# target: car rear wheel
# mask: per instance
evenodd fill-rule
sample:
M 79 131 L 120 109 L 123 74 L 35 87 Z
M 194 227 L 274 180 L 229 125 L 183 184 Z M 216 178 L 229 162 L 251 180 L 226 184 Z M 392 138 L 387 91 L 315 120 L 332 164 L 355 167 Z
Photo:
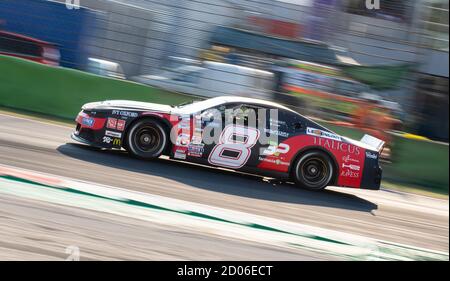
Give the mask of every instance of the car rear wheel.
M 314 190 L 316 191 L 324 189 L 331 181 L 333 177 L 334 171 L 334 166 L 332 161 L 330 157 L 325 153 L 321 151 L 309 151 L 300 156 L 298 160 L 295 163 L 293 172 L 293 176 L 296 183 L 301 187 L 310 190 Z
M 153 159 L 158 158 L 162 154 L 165 149 L 167 145 L 168 139 L 167 134 L 162 125 L 158 121 L 149 119 L 145 119 L 140 121 L 139 121 L 133 125 L 127 135 L 127 149 L 133 156 L 144 159 Z

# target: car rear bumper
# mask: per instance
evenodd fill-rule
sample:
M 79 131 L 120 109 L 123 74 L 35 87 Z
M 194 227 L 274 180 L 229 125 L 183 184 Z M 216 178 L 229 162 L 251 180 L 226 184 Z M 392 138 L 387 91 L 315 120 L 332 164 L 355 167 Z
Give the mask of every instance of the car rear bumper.
M 380 166 L 376 165 L 376 166 L 365 169 L 365 174 L 362 181 L 361 186 L 362 189 L 379 190 L 381 185 L 382 173 L 382 169 Z

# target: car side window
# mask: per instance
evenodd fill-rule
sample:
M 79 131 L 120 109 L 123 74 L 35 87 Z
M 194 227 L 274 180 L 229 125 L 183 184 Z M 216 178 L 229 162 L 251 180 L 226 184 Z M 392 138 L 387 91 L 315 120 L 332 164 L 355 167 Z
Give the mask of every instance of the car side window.
M 286 136 L 300 131 L 304 129 L 304 123 L 300 117 L 294 113 L 282 109 L 278 109 L 276 116 L 268 116 L 269 124 L 267 125 L 273 129 L 276 128 L 278 133 Z
M 221 105 L 221 106 L 214 107 L 206 109 L 207 110 L 202 111 L 200 115 L 203 122 L 207 124 L 215 120 L 216 122 L 218 118 L 221 118 L 223 121 L 223 117 L 225 112 L 225 106 Z
M 233 124 L 241 124 L 245 126 L 255 127 L 255 129 L 258 125 L 258 117 L 259 111 L 264 108 L 254 105 L 244 104 L 240 104 L 236 106 L 231 108 L 230 109 L 230 116 L 227 118 L 232 118 L 232 120 L 226 120 L 229 122 L 233 122 Z
M 287 124 L 285 120 L 285 115 L 283 111 L 277 108 L 272 108 L 267 110 L 266 115 L 266 128 L 270 130 L 271 134 L 272 134 L 279 131 L 284 132 L 286 132 L 287 128 Z

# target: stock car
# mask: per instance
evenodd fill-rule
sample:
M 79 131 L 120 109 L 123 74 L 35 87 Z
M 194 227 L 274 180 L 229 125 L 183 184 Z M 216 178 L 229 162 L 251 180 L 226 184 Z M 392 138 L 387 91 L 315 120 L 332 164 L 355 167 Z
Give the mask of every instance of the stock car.
M 121 100 L 86 103 L 76 118 L 76 128 L 71 137 L 78 142 L 105 149 L 124 149 L 134 157 L 151 160 L 165 154 L 173 159 L 250 173 L 292 182 L 303 188 L 311 190 L 321 190 L 328 186 L 336 186 L 379 190 L 382 172 L 378 161 L 385 142 L 366 134 L 359 142 L 339 135 L 308 118 L 282 105 L 272 102 L 236 96 L 222 96 L 200 101 L 187 103 L 176 106 Z M 253 117 L 257 122 L 250 122 Z

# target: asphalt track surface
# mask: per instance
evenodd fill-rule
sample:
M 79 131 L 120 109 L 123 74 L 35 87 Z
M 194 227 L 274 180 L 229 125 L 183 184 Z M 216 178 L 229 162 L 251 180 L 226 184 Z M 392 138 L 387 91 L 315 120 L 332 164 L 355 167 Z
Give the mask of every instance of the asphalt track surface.
M 323 192 L 312 192 L 301 190 L 290 184 L 271 181 L 259 177 L 164 159 L 149 162 L 130 158 L 125 151 L 104 151 L 77 144 L 70 139 L 71 127 L 2 114 L 0 114 L 0 164 L 128 189 L 228 209 L 330 229 L 445 252 L 449 252 L 448 200 L 438 199 L 386 190 L 376 191 L 347 189 L 332 187 Z M 330 259 L 331 257 L 305 251 L 286 249 L 244 241 L 226 239 L 188 229 L 174 229 L 128 218 L 10 196 L 0 195 L 0 259 L 60 259 L 67 255 L 61 250 L 68 245 L 80 245 L 86 259 L 178 259 L 185 260 L 212 259 L 267 260 L 278 259 L 299 260 Z

